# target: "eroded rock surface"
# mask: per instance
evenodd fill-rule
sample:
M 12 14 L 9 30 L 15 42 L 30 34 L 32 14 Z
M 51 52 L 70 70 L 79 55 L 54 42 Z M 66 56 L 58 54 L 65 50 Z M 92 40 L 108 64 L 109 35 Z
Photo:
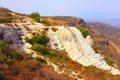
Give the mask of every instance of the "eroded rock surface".
M 111 72 L 111 73 L 115 75 L 120 74 L 120 71 L 117 69 L 108 65 L 105 61 L 103 57 L 99 54 L 95 52 L 82 35 L 81 32 L 74 27 L 71 27 L 57 26 L 53 28 L 56 28 L 56 31 L 53 31 L 52 29 L 53 27 L 51 26 L 47 26 L 47 28 L 49 28 L 47 32 L 48 36 L 50 39 L 51 46 L 53 49 L 64 50 L 66 51 L 71 59 L 83 65 L 84 66 L 88 66 L 93 65 L 100 69 L 106 70 Z M 0 27 L 0 40 L 3 40 L 8 42 L 19 48 L 23 49 L 24 51 L 28 53 L 32 53 L 34 57 L 37 57 L 37 55 L 34 50 L 33 52 L 30 48 L 31 48 L 31 45 L 25 41 L 25 37 L 33 38 L 34 34 L 39 34 L 43 31 L 46 26 L 44 26 L 38 23 L 30 24 L 25 24 L 17 23 L 16 25 L 15 23 L 13 27 Z
M 83 64 L 81 65 L 88 66 L 93 65 L 100 69 L 110 71 L 112 74 L 117 75 L 115 74 L 120 74 L 120 71 L 119 70 L 114 68 L 114 67 L 109 66 L 105 61 L 103 57 L 99 54 L 95 52 L 85 39 L 79 31 L 80 30 L 75 29 L 77 28 L 71 27 L 68 28 L 64 27 L 58 27 L 58 31 L 54 32 L 50 30 L 49 29 L 48 35 L 50 38 L 51 43 L 53 48 L 55 48 L 55 47 L 61 50 L 65 50 L 71 58 L 72 60 L 77 61 L 77 62 Z

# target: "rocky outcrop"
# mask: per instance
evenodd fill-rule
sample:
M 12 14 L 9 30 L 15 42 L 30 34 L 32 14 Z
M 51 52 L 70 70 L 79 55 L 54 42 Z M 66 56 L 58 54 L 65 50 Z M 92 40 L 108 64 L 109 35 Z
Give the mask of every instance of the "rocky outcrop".
M 94 43 L 93 38 L 89 35 L 86 37 L 86 40 L 89 44 L 91 47 Z
M 27 53 L 34 53 L 33 56 L 33 57 L 37 57 L 38 56 L 35 52 L 30 49 L 31 47 L 31 45 L 25 41 L 25 37 L 33 38 L 34 34 L 39 34 L 45 29 L 43 28 L 48 28 L 48 29 L 47 33 L 49 38 L 50 38 L 50 42 L 51 46 L 53 49 L 64 50 L 67 52 L 69 57 L 73 60 L 83 65 L 84 66 L 89 66 L 93 65 L 100 69 L 108 71 L 115 75 L 120 74 L 120 71 L 117 69 L 108 65 L 105 61 L 103 57 L 99 54 L 95 52 L 82 35 L 81 32 L 74 27 L 70 27 L 58 26 L 55 27 L 49 26 L 48 27 L 38 23 L 30 24 L 25 24 L 17 23 L 16 25 L 15 23 L 13 27 L 0 27 L 0 35 L 1 35 L 0 39 L 3 40 L 4 40 L 14 45 L 19 47 L 25 51 Z M 53 28 L 57 28 L 56 29 L 54 32 Z
M 91 47 L 83 37 L 81 33 L 76 28 L 72 27 L 67 28 L 63 27 L 58 27 L 58 29 L 57 27 L 58 31 L 54 32 L 51 30 L 48 31 L 48 35 L 50 38 L 51 44 L 54 49 L 55 47 L 61 50 L 65 50 L 71 58 L 73 60 L 77 62 L 83 64 L 81 65 L 88 66 L 93 65 L 100 69 L 104 70 L 109 71 L 113 74 L 116 75 L 116 74 L 120 74 L 120 71 L 119 70 L 112 67 L 107 64 L 102 56 L 94 51 Z
M 0 40 L 6 41 L 7 42 L 11 44 L 23 44 L 22 37 L 21 39 L 22 34 L 18 32 L 21 31 L 17 28 L 7 27 L 0 27 Z

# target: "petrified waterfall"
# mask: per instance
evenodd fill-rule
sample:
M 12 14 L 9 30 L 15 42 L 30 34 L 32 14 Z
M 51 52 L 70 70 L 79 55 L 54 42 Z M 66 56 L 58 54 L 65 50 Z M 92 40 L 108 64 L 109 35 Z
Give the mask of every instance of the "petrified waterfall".
M 24 40 L 25 36 L 30 37 L 31 37 L 32 33 L 39 33 L 43 30 L 45 29 L 43 28 L 49 28 L 48 32 L 47 30 L 48 36 L 50 39 L 51 46 L 53 49 L 64 50 L 67 52 L 69 57 L 73 60 L 83 65 L 84 66 L 88 66 L 92 65 L 95 66 L 100 69 L 104 70 L 109 71 L 113 74 L 115 75 L 120 74 L 120 71 L 117 69 L 108 65 L 105 61 L 103 57 L 100 54 L 96 53 L 88 43 L 85 38 L 84 38 L 79 30 L 74 27 L 69 27 L 59 26 L 55 27 L 47 26 L 49 27 L 41 26 L 40 24 L 36 24 L 34 25 L 30 25 L 26 28 L 30 28 L 28 30 L 20 25 L 19 26 L 21 27 L 8 28 L 10 27 L 1 27 L 0 30 L 0 34 L 2 37 L 0 39 L 2 39 L 6 41 L 7 39 L 7 42 L 12 42 L 10 43 L 14 42 L 13 44 L 17 45 L 28 53 L 33 53 L 35 52 L 30 49 L 31 45 L 25 42 Z M 56 28 L 56 30 L 53 30 L 53 28 Z M 36 54 L 35 56 L 37 56 Z
M 99 54 L 94 51 L 91 46 L 90 46 L 82 35 L 80 31 L 73 27 L 64 27 L 60 26 L 55 28 L 59 29 L 56 31 L 51 30 L 53 29 L 49 29 L 48 34 L 48 35 L 50 39 L 51 47 L 55 49 L 64 50 L 67 52 L 71 59 L 77 62 L 82 64 L 84 66 L 88 66 L 93 65 L 100 69 L 109 71 L 113 74 L 115 75 L 120 74 L 120 71 L 117 69 L 108 65 L 105 61 L 103 57 Z

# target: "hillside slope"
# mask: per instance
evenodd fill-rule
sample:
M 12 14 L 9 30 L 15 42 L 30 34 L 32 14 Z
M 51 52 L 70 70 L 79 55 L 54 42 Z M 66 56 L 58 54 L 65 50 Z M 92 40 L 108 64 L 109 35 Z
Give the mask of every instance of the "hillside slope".
M 120 36 L 120 28 L 115 27 L 109 24 L 101 22 L 88 22 L 88 24 L 92 25 L 95 29 L 104 34 L 108 34 L 113 35 L 113 33 L 116 37 L 117 35 Z
M 94 31 L 98 31 L 100 33 L 101 37 L 102 38 L 107 39 L 113 41 L 119 48 L 120 46 L 120 28 L 117 28 L 108 24 L 104 23 L 96 22 L 92 22 L 87 24 L 93 28 L 92 30 Z
M 47 19 L 52 25 L 53 26 L 59 26 L 57 25 L 66 26 L 73 26 L 82 25 L 83 24 L 84 26 L 85 23 L 83 19 L 78 18 L 70 16 L 49 16 L 47 17 L 42 17 L 43 19 Z M 56 24 L 52 24 L 54 23 L 51 21 L 52 20 L 57 21 Z M 50 20 L 48 19 L 52 19 Z
M 25 77 L 22 74 L 22 72 L 16 71 L 16 68 L 14 73 L 8 73 L 12 75 L 7 75 L 7 69 L 3 67 L 1 68 L 6 73 L 1 73 L 7 76 L 0 75 L 3 77 L 1 78 L 10 79 L 17 79 L 19 80 L 20 76 L 22 80 L 30 79 L 31 80 L 32 78 L 29 76 L 27 76 L 27 72 L 29 75 L 33 76 L 33 80 L 34 79 L 38 78 L 42 79 L 45 78 L 45 80 L 51 79 L 56 80 L 62 80 L 60 79 L 67 80 L 71 80 L 82 79 L 89 80 L 90 75 L 91 76 L 91 80 L 112 79 L 110 80 L 115 79 L 114 80 L 119 78 L 119 76 L 115 76 L 110 73 L 117 74 L 120 72 L 116 69 L 107 65 L 106 63 L 100 55 L 94 52 L 94 51 L 85 40 L 81 34 L 76 28 L 72 27 L 66 28 L 61 26 L 55 27 L 51 27 L 41 26 L 40 23 L 25 25 L 25 23 L 16 23 L 17 26 L 5 27 L 7 26 L 0 27 L 2 29 L 0 33 L 3 37 L 1 37 L 1 41 L 5 41 L 9 43 L 10 46 L 25 53 L 17 52 L 19 53 L 13 51 L 14 54 L 10 54 L 11 50 L 10 48 L 9 50 L 9 46 L 2 47 L 2 42 L 0 43 L 2 52 L 1 55 L 1 65 L 4 64 L 11 70 L 13 69 L 12 66 L 13 66 L 18 69 L 23 70 L 25 69 L 24 73 Z M 48 40 L 45 37 L 46 33 L 50 39 L 50 42 L 48 47 L 46 44 Z M 54 45 L 54 48 L 50 47 L 50 45 Z M 2 56 L 7 57 L 4 62 L 4 57 Z M 44 72 L 44 73 L 35 72 L 37 71 Z M 94 77 L 99 74 L 102 74 L 97 77 Z M 12 57 L 7 56 L 9 53 Z M 93 66 L 95 66 L 101 69 L 98 69 Z M 29 64 L 30 61 L 30 63 L 32 62 L 34 64 Z M 15 75 L 15 72 L 16 72 L 19 73 Z M 72 49 L 74 44 L 74 49 L 70 50 Z M 66 51 L 67 52 L 62 51 L 62 49 Z M 58 38 L 59 41 L 55 40 Z M 75 37 L 73 38 L 71 40 L 71 37 Z M 22 57 L 19 59 L 20 55 Z M 11 61 L 15 60 L 13 63 Z M 50 77 L 49 75 L 54 75 Z M 40 34 L 44 34 L 44 36 L 42 35 Z M 5 53 L 4 49 L 6 49 Z M 39 34 L 39 36 L 36 35 Z M 38 74 L 38 76 L 35 75 Z M 61 44 L 61 49 L 60 47 Z M 40 76 L 43 75 L 45 76 Z
M 120 19 L 114 18 L 112 19 L 99 19 L 101 20 L 97 19 L 99 20 L 90 19 L 86 19 L 86 22 L 101 22 L 109 24 L 113 26 L 118 27 L 120 28 Z
M 34 22 L 35 21 L 28 17 L 30 16 L 13 13 L 16 15 L 12 15 L 12 19 L 17 16 L 17 21 L 7 22 L 2 22 L 0 28 L 0 79 L 3 80 L 56 80 L 108 80 L 119 80 L 120 78 L 120 73 L 118 65 L 119 65 L 119 61 L 117 61 L 117 60 L 119 56 L 115 57 L 117 55 L 112 55 L 112 58 L 114 62 L 114 64 L 110 65 L 109 62 L 108 58 L 106 59 L 107 55 L 103 51 L 108 50 L 112 51 L 114 49 L 109 49 L 106 42 L 101 44 L 101 42 L 97 44 L 97 38 L 102 38 L 103 40 L 107 38 L 105 38 L 98 35 L 97 34 L 101 32 L 97 30 L 93 31 L 92 26 L 90 26 L 81 19 L 73 17 L 60 17 L 50 18 L 42 17 L 42 19 L 46 19 L 50 20 L 53 25 L 51 26 L 44 26 L 43 24 Z M 69 27 L 72 26 L 77 26 L 85 28 L 82 30 L 89 30 L 95 41 L 95 43 L 92 48 L 85 39 L 81 33 L 78 29 L 74 27 Z M 94 52 L 94 47 L 99 46 L 100 44 L 100 49 L 96 50 Z M 9 18 L 5 16 L 1 18 Z M 101 50 L 100 52 L 97 50 Z M 111 54 L 110 57 L 111 59 Z
M 92 34 L 91 35 L 93 36 L 95 44 L 93 45 L 95 46 L 93 46 L 96 51 L 101 52 L 101 54 L 105 56 L 107 61 L 111 64 L 109 65 L 111 65 L 116 66 L 116 65 L 114 65 L 115 62 L 116 64 L 117 62 L 117 67 L 120 67 L 119 59 L 120 55 L 119 48 L 120 50 L 120 28 L 117 28 L 105 23 L 96 22 L 92 22 L 87 24 L 91 27 L 90 30 Z
M 110 65 L 115 66 L 118 68 L 120 68 L 120 59 L 119 61 L 120 53 L 119 51 L 120 47 L 120 29 L 105 23 L 96 22 L 88 23 L 87 23 L 82 20 L 82 21 L 83 22 L 74 24 L 74 20 L 77 20 L 78 18 L 75 19 L 75 16 L 73 20 L 73 17 L 71 20 L 70 16 L 68 21 L 67 21 L 65 16 L 59 16 L 56 18 L 55 19 L 59 21 L 59 20 L 65 21 L 63 22 L 65 23 L 69 23 L 65 25 L 71 26 L 71 24 L 70 25 L 69 21 L 73 21 L 73 25 L 72 26 L 77 26 L 81 27 L 86 28 L 88 29 L 90 34 L 93 38 L 94 39 L 94 43 L 93 47 L 96 52 L 98 52 L 104 56 L 106 60 Z M 112 43 L 117 47 L 115 47 L 110 43 Z M 62 25 L 61 23 L 61 26 L 64 26 L 64 24 Z M 59 22 L 57 23 L 60 24 Z

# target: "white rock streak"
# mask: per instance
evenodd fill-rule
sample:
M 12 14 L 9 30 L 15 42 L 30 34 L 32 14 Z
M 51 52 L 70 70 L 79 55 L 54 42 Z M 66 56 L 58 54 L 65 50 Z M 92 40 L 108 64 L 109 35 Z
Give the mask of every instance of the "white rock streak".
M 54 30 L 49 29 L 47 33 L 48 33 L 48 37 L 50 38 L 51 47 L 54 49 L 65 50 L 68 54 L 71 59 L 83 65 L 84 66 L 88 66 L 93 65 L 100 69 L 106 70 L 111 72 L 111 73 L 115 75 L 120 74 L 120 71 L 119 70 L 108 65 L 105 61 L 103 57 L 99 54 L 95 52 L 85 39 L 82 35 L 80 31 L 74 27 L 70 27 L 56 26 L 58 27 L 53 27 L 59 29 L 56 31 L 52 31 Z M 54 28 L 50 26 L 48 27 L 46 27 L 40 24 L 29 25 L 27 28 L 28 28 L 28 30 L 24 28 L 22 24 L 18 24 L 18 26 L 22 28 L 24 35 L 23 37 L 25 38 L 25 36 L 29 37 L 30 38 L 32 37 L 32 33 L 39 33 L 43 30 L 45 29 L 43 28 Z M 34 53 L 33 57 L 37 57 L 38 56 L 35 52 L 30 49 L 30 47 L 32 46 L 27 43 L 25 43 L 24 47 L 23 47 L 26 52 L 30 53 Z
M 80 32 L 80 31 L 73 27 L 65 28 L 67 27 L 60 27 L 56 28 L 59 29 L 55 32 L 51 30 L 48 31 L 48 36 L 50 39 L 50 40 L 52 47 L 52 48 L 56 49 L 55 48 L 62 50 L 64 49 L 67 52 L 71 59 L 77 62 L 82 64 L 84 66 L 88 66 L 93 65 L 100 69 L 109 71 L 113 74 L 115 75 L 120 74 L 120 71 L 119 70 L 112 67 L 107 64 L 104 59 L 101 55 L 96 53 L 91 47 L 85 39 Z

